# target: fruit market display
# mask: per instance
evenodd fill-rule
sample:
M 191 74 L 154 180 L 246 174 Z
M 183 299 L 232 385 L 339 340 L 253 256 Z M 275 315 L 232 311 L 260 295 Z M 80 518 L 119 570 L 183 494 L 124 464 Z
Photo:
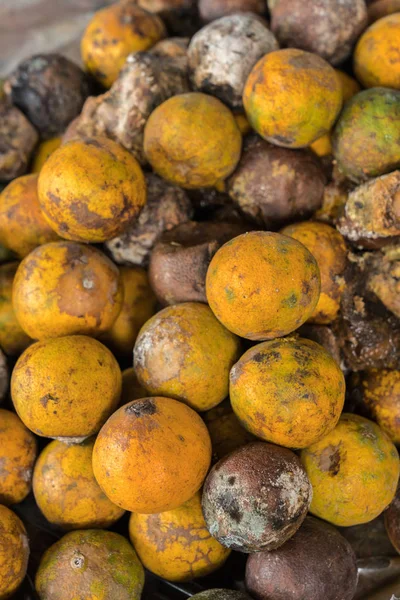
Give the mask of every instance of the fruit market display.
M 120 0 L 98 10 L 89 22 L 81 40 L 81 67 L 57 53 L 28 56 L 0 85 L 0 600 L 154 600 L 192 597 L 196 600 L 369 600 L 371 590 L 400 596 L 400 587 L 385 588 L 386 580 L 368 585 L 361 561 L 378 555 L 383 541 L 385 556 L 400 553 L 400 289 L 400 3 L 394 0 Z

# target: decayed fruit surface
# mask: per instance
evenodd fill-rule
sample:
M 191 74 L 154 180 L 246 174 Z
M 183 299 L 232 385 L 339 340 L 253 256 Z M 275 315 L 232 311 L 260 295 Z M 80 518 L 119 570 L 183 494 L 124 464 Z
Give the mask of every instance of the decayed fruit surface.
M 360 38 L 355 49 L 354 56 L 354 70 L 357 77 L 364 87 L 369 88 L 382 86 L 389 88 L 400 89 L 400 63 L 399 59 L 400 47 L 400 12 L 394 12 L 394 13 L 378 20 L 369 27 Z
M 161 394 L 183 401 L 192 408 L 199 411 L 208 410 L 223 401 L 228 394 L 228 379 L 230 370 L 240 354 L 240 340 L 220 323 L 207 305 L 199 303 L 183 303 L 163 309 L 148 321 L 140 331 L 134 349 L 134 367 L 140 383 L 153 395 Z
M 121 233 L 137 215 L 146 202 L 146 191 L 144 175 L 138 162 L 128 151 L 117 143 L 105 137 L 69 141 L 53 152 L 43 166 L 39 175 L 38 190 L 40 204 L 46 219 L 54 231 L 64 238 L 77 241 L 90 242 L 102 242 Z
M 339 312 L 341 299 L 345 285 L 344 273 L 347 263 L 347 249 L 343 236 L 335 229 L 326 224 L 311 221 L 291 225 L 284 228 L 282 233 L 299 241 L 310 251 L 317 261 L 321 277 L 321 291 L 318 303 L 313 313 L 309 319 L 310 323 L 327 324 L 335 320 Z
M 69 532 L 46 551 L 42 558 L 36 575 L 35 584 L 36 589 L 41 599 L 62 600 L 71 599 L 88 600 L 112 598 L 114 600 L 140 600 L 141 593 L 144 585 L 144 570 L 134 550 L 127 540 L 117 533 L 101 530 L 86 530 Z
M 158 175 L 184 188 L 211 187 L 231 174 L 239 161 L 242 141 L 242 136 L 231 111 L 216 98 L 205 94 L 195 92 L 172 97 L 156 108 L 147 121 L 144 136 L 144 151 L 149 162 Z
M 284 336 L 296 329 L 312 315 L 317 304 L 320 291 L 320 279 L 319 270 L 315 259 L 307 249 L 298 241 L 283 235 L 269 232 L 249 232 L 228 242 L 217 251 L 210 264 L 206 280 L 206 291 L 209 304 L 216 317 L 231 331 L 242 337 L 254 340 L 263 340 Z
M 81 52 L 83 61 L 87 70 L 102 84 L 106 87 L 110 87 L 117 78 L 129 54 L 148 49 L 166 35 L 163 23 L 159 17 L 137 6 L 132 2 L 118 2 L 100 11 L 96 12 L 86 29 L 81 41 Z
M 338 115 L 342 105 L 342 92 L 340 82 L 334 70 L 325 60 L 314 54 L 296 49 L 284 49 L 269 53 L 254 66 L 245 85 L 243 99 L 246 114 L 252 127 L 264 138 L 277 145 L 293 148 L 306 147 L 330 130 Z
M 58 240 L 59 236 L 51 229 L 44 216 L 40 207 L 37 191 L 38 175 L 32 174 L 14 179 L 3 191 L 0 195 L 0 243 L 14 252 L 22 259 L 39 245 Z
M 111 327 L 120 312 L 123 300 L 123 290 L 118 267 L 98 249 L 73 242 L 60 241 L 51 243 L 38 247 L 20 263 L 14 279 L 12 300 L 17 319 L 24 331 L 34 339 L 45 339 L 63 335 L 78 334 L 97 335 Z
M 33 477 L 33 490 L 36 502 L 39 508 L 49 522 L 66 529 L 107 528 L 123 515 L 124 511 L 110 501 L 101 490 L 94 477 L 92 465 L 92 455 L 94 443 L 94 439 L 90 439 L 78 444 L 67 444 L 56 440 L 47 445 L 40 455 L 35 465 Z
M 123 266 L 119 268 L 123 293 L 123 302 L 120 313 L 114 323 L 102 336 L 102 341 L 111 348 L 116 355 L 131 354 L 140 329 L 150 317 L 154 314 L 156 305 L 156 298 L 149 284 L 147 274 L 143 269 L 127 267 Z
M 382 369 L 371 369 L 366 371 L 362 374 L 360 383 L 363 399 L 373 418 L 386 433 L 395 444 L 400 444 L 400 371 L 396 370 Z
M 133 512 L 152 514 L 174 509 L 193 496 L 203 483 L 211 461 L 211 443 L 207 428 L 197 413 L 182 403 L 169 398 L 154 397 L 137 400 L 125 405 L 112 415 L 100 431 L 95 444 L 93 456 L 93 467 L 95 476 L 100 486 L 106 494 L 115 504 Z
M 139 557 L 145 567 L 154 573 L 170 581 L 185 581 L 204 576 L 209 574 L 221 567 L 231 552 L 213 538 L 206 528 L 201 506 L 201 495 L 198 491 L 193 497 L 177 508 L 157 514 L 148 515 L 132 513 L 129 524 L 129 532 L 130 538 Z
M 29 429 L 40 436 L 65 439 L 67 441 L 79 441 L 98 432 L 103 424 L 118 404 L 121 391 L 121 372 L 116 360 L 109 350 L 98 341 L 85 336 L 67 336 L 38 342 L 30 346 L 19 358 L 12 373 L 11 390 L 12 399 L 17 412 L 24 423 Z
M 400 167 L 400 142 L 398 136 L 398 124 L 400 117 L 400 91 L 382 87 L 377 87 L 360 92 L 347 102 L 336 125 L 333 135 L 333 151 L 340 169 L 346 177 L 356 182 L 361 182 L 373 177 L 379 176 L 394 170 Z
M 19 355 L 32 341 L 30 337 L 25 333 L 17 319 L 12 300 L 13 284 L 18 267 L 18 263 L 13 262 L 0 265 L 0 287 L 1 291 L 0 298 L 0 346 L 6 354 L 13 355 Z
M 37 452 L 37 445 L 35 437 L 24 425 L 17 415 L 5 409 L 0 409 L 0 486 L 0 504 L 9 505 L 19 503 L 27 496 L 31 488 L 32 472 Z
M 313 488 L 313 498 L 309 509 L 314 515 L 339 526 L 349 526 L 369 522 L 380 514 L 394 498 L 399 477 L 400 466 L 398 453 L 394 445 L 378 425 L 360 416 L 352 414 L 343 414 L 336 428 L 310 447 L 302 451 L 301 458 Z
M 243 426 L 259 438 L 285 447 L 298 448 L 308 447 L 330 431 L 336 426 L 343 408 L 345 395 L 345 380 L 340 368 L 330 354 L 320 345 L 310 340 L 289 337 L 279 340 L 273 340 L 254 346 L 244 354 L 231 370 L 230 377 L 230 396 L 233 409 Z
M 12 597 L 22 582 L 25 576 L 27 568 L 29 553 L 29 548 L 28 539 L 24 525 L 16 514 L 5 506 L 0 505 L 0 596 L 1 600 Z
M 312 496 L 312 488 L 298 457 L 288 449 L 261 442 L 255 442 L 238 449 L 222 459 L 212 468 L 204 484 L 202 500 L 203 511 L 208 530 L 224 546 L 247 553 L 269 550 L 279 547 L 291 537 L 300 526 L 306 515 Z

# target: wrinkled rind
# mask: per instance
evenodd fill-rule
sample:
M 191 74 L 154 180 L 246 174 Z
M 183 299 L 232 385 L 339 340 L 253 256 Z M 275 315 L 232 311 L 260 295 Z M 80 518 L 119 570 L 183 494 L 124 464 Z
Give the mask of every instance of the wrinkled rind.
M 71 141 L 57 149 L 48 159 L 39 174 L 38 191 L 40 205 L 44 215 L 52 229 L 62 237 L 73 241 L 90 242 L 102 242 L 122 233 L 129 223 L 135 220 L 146 202 L 146 185 L 144 176 L 140 166 L 134 157 L 120 145 L 105 137 Z
M 230 175 L 239 161 L 242 143 L 242 137 L 233 115 L 229 109 L 216 98 L 197 92 L 181 94 L 167 100 L 153 111 L 146 124 L 144 135 L 144 151 L 147 159 L 156 173 L 168 181 L 187 189 L 213 186 Z
M 312 341 L 300 338 L 286 338 L 256 345 L 246 352 L 230 371 L 230 397 L 233 410 L 243 426 L 258 438 L 290 448 L 305 448 L 316 442 L 336 426 L 343 408 L 345 396 L 345 380 L 339 366 L 326 350 Z
M 218 462 L 210 472 L 204 484 L 202 500 L 203 511 L 208 531 L 224 546 L 246 553 L 259 552 L 263 550 L 271 550 L 280 546 L 294 534 L 304 520 L 312 497 L 312 489 L 305 472 L 297 456 L 288 449 L 261 442 L 253 442 L 235 451 Z
M 94 438 L 79 444 L 66 444 L 59 441 L 54 441 L 47 445 L 40 455 L 35 465 L 33 477 L 33 490 L 36 502 L 39 508 L 49 522 L 64 529 L 108 528 L 123 515 L 124 511 L 112 503 L 104 494 L 95 480 L 92 467 L 92 454 L 94 443 Z
M 312 517 L 307 517 L 297 533 L 282 547 L 274 551 L 257 553 L 250 556 L 246 566 L 246 587 L 255 600 L 280 600 L 285 597 L 289 597 L 293 600 L 321 600 L 352 600 L 356 591 L 358 574 L 355 554 L 349 542 L 333 527 Z M 330 557 L 324 561 L 323 557 Z
M 37 131 L 20 111 L 3 99 L 0 98 L 0 138 L 2 142 L 0 150 L 0 182 L 7 182 L 26 173 L 32 153 L 39 139 Z
M 342 105 L 342 91 L 340 81 L 334 70 L 325 60 L 314 54 L 296 49 L 285 49 L 272 52 L 261 58 L 251 71 L 244 89 L 243 102 L 247 117 L 252 127 L 265 139 L 276 145 L 291 148 L 299 148 L 307 146 L 330 131 L 338 115 Z
M 145 567 L 157 575 L 169 581 L 183 582 L 210 574 L 221 567 L 230 554 L 230 550 L 224 547 L 212 537 L 206 528 L 201 506 L 201 495 L 198 491 L 193 497 L 176 509 L 156 514 L 148 515 L 132 513 L 129 524 L 129 532 L 130 538 L 139 557 Z
M 31 338 L 40 340 L 74 334 L 98 335 L 111 327 L 119 315 L 123 301 L 123 290 L 118 268 L 99 249 L 73 242 L 61 241 L 39 246 L 19 264 L 14 280 L 12 301 L 16 317 L 21 327 Z
M 213 21 L 195 34 L 191 40 L 188 50 L 189 72 L 191 81 L 194 89 L 215 96 L 233 109 L 241 109 L 243 105 L 242 100 L 244 86 L 252 68 L 260 58 L 279 47 L 274 35 L 267 29 L 266 24 L 258 16 L 250 14 L 236 14 Z
M 13 596 L 24 579 L 27 569 L 29 553 L 29 546 L 27 534 L 24 525 L 17 515 L 5 506 L 0 505 L 0 591 L 2 600 Z
M 399 478 L 400 465 L 398 452 L 388 436 L 373 422 L 355 414 L 343 414 L 335 429 L 301 453 L 301 459 L 313 488 L 313 497 L 310 508 L 311 513 L 335 525 L 346 527 L 369 522 L 383 512 L 394 498 Z
M 23 423 L 32 431 L 40 436 L 54 438 L 85 438 L 97 433 L 103 424 L 116 408 L 120 399 L 121 387 L 121 372 L 116 360 L 109 350 L 98 341 L 85 336 L 66 336 L 35 343 L 20 356 L 13 370 L 11 384 L 11 395 L 14 406 Z
M 206 277 L 206 293 L 209 304 L 216 317 L 231 331 L 243 337 L 253 340 L 264 340 L 284 336 L 298 328 L 311 316 L 317 304 L 320 292 L 320 278 L 318 266 L 313 256 L 302 244 L 291 238 L 280 234 L 268 232 L 250 232 L 233 239 L 220 248 L 211 261 Z
M 201 487 L 211 462 L 211 441 L 206 427 L 199 415 L 182 403 L 169 398 L 147 397 L 130 403 L 122 407 L 111 416 L 101 430 L 96 440 L 93 455 L 93 468 L 96 479 L 106 495 L 117 505 L 132 512 L 152 514 L 174 509 L 191 498 Z M 131 472 L 136 474 L 132 480 Z
M 381 87 L 377 87 L 360 92 L 347 102 L 340 116 L 333 133 L 333 153 L 340 169 L 348 178 L 357 183 L 385 174 L 400 167 L 400 140 L 398 134 L 398 125 L 400 118 L 400 91 Z
M 162 20 L 156 15 L 145 10 L 131 2 L 120 2 L 107 7 L 95 13 L 88 25 L 81 40 L 81 55 L 86 68 L 104 87 L 110 87 L 115 81 L 129 54 L 147 50 L 167 34 Z
M 188 302 L 168 307 L 159 312 L 144 325 L 139 333 L 134 350 L 134 366 L 139 381 L 151 394 L 168 396 L 184 402 L 197 411 L 207 410 L 219 404 L 228 394 L 228 383 L 229 371 L 240 355 L 240 340 L 220 323 L 206 304 Z
M 35 579 L 35 587 L 40 597 L 55 600 L 65 600 L 65 598 L 78 598 L 87 600 L 95 598 L 112 598 L 116 600 L 140 600 L 145 576 L 143 568 L 133 548 L 125 538 L 113 532 L 101 530 L 73 531 L 67 534 L 49 548 L 42 557 Z

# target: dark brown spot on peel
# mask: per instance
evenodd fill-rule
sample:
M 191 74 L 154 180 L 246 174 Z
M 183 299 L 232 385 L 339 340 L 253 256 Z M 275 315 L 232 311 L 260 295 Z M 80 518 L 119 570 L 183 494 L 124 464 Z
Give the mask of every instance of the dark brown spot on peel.
M 125 408 L 125 412 L 130 415 L 138 417 L 156 414 L 157 410 L 155 402 L 152 399 L 148 398 L 147 399 L 139 400 L 133 402 Z
M 319 458 L 319 466 L 322 471 L 327 472 L 332 476 L 336 476 L 340 470 L 341 457 L 340 452 L 340 444 L 337 446 L 329 446 L 323 450 Z

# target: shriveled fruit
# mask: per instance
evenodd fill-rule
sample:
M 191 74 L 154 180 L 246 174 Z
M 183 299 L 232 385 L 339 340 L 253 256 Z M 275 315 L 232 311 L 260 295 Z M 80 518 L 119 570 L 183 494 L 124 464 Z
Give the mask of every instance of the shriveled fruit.
M 109 500 L 104 494 L 98 485 L 93 474 L 92 457 L 94 439 L 90 439 L 78 444 L 66 444 L 56 440 L 47 445 L 40 455 L 35 465 L 33 480 L 33 490 L 36 502 L 39 508 L 49 522 L 66 529 L 107 528 L 123 515 L 124 511 Z
M 138 162 L 128 151 L 117 143 L 104 137 L 100 137 L 68 142 L 53 152 L 44 165 L 39 175 L 38 190 L 40 204 L 46 219 L 54 231 L 64 238 L 84 242 L 102 242 L 121 233 L 132 220 L 136 218 L 146 201 L 146 191 L 144 175 Z
M 207 410 L 220 403 L 228 395 L 228 379 L 230 369 L 239 356 L 240 350 L 240 341 L 217 320 L 208 306 L 200 303 L 184 303 L 165 308 L 149 320 L 140 331 L 134 349 L 134 367 L 140 383 L 152 394 L 160 394 L 180 400 L 199 411 Z
M 96 12 L 86 29 L 81 40 L 81 55 L 86 68 L 98 81 L 106 87 L 110 87 L 117 78 L 129 54 L 148 49 L 166 35 L 164 24 L 159 17 L 137 6 L 132 2 L 119 2 Z
M 22 258 L 28 254 L 39 245 L 58 240 L 59 236 L 51 229 L 44 216 L 40 207 L 37 191 L 38 175 L 30 174 L 15 179 L 0 193 L 0 243 L 14 252 Z
M 27 170 L 31 155 L 38 141 L 38 133 L 22 113 L 14 106 L 10 104 L 7 100 L 0 98 L 0 133 L 2 144 L 0 155 L 0 182 L 6 182 L 24 174 Z
M 154 314 L 156 305 L 156 298 L 149 284 L 146 272 L 140 268 L 120 267 L 120 273 L 123 290 L 123 302 L 121 310 L 116 320 L 101 338 L 103 342 L 112 349 L 115 354 L 131 354 L 140 329 L 150 317 Z
M 325 60 L 314 54 L 296 49 L 285 49 L 269 53 L 254 66 L 244 88 L 243 102 L 247 116 L 251 125 L 262 137 L 279 146 L 298 148 L 307 146 L 330 130 L 338 115 L 342 105 L 342 94 L 340 82 L 334 70 Z
M 0 346 L 6 354 L 13 355 L 19 355 L 32 341 L 22 328 L 16 316 L 13 306 L 12 299 L 13 283 L 18 267 L 18 263 L 13 262 L 0 265 L 0 287 L 1 291 L 0 300 Z
M 251 12 L 256 14 L 263 15 L 266 11 L 266 4 L 265 0 L 199 0 L 198 4 L 201 18 L 205 21 L 211 21 L 227 15 L 242 12 Z
M 243 426 L 256 436 L 267 441 L 291 448 L 304 448 L 309 446 L 333 429 L 337 423 L 343 408 L 345 395 L 345 381 L 340 367 L 328 352 L 320 345 L 310 340 L 289 337 L 279 340 L 273 340 L 254 346 L 244 354 L 231 370 L 230 379 L 230 396 L 233 409 Z
M 341 298 L 345 285 L 344 273 L 347 262 L 347 249 L 343 236 L 335 229 L 324 223 L 310 221 L 287 226 L 281 232 L 299 241 L 310 251 L 317 261 L 321 277 L 321 291 L 318 303 L 309 321 L 313 323 L 327 324 L 335 320 L 339 311 Z
M 309 509 L 314 515 L 339 526 L 349 526 L 369 522 L 380 514 L 392 501 L 396 491 L 400 469 L 399 456 L 394 445 L 378 425 L 360 416 L 352 414 L 343 414 L 336 428 L 310 447 L 302 451 L 301 458 L 313 488 L 313 498 Z
M 129 532 L 130 538 L 139 557 L 145 567 L 159 576 L 170 581 L 185 581 L 210 574 L 222 566 L 229 555 L 230 551 L 213 538 L 207 530 L 201 507 L 201 495 L 198 491 L 192 498 L 177 508 L 157 514 L 148 515 L 132 513 L 129 524 Z
M 398 124 L 400 117 L 400 91 L 378 87 L 360 92 L 347 102 L 336 125 L 333 136 L 333 152 L 341 171 L 352 181 L 359 182 L 388 173 L 400 167 L 400 142 L 398 134 Z
M 13 596 L 22 582 L 26 574 L 29 554 L 29 548 L 28 539 L 24 525 L 15 513 L 3 505 L 0 505 L 0 599 L 4 600 Z
M 306 248 L 296 240 L 280 234 L 268 232 L 249 232 L 228 242 L 217 251 L 210 264 L 206 280 L 206 293 L 209 304 L 216 317 L 231 331 L 243 337 L 254 340 L 262 340 L 285 336 L 307 321 L 314 311 L 318 301 L 320 290 L 320 276 L 316 260 Z
M 63 335 L 78 334 L 97 335 L 111 327 L 119 314 L 123 300 L 123 290 L 118 268 L 98 249 L 73 242 L 60 241 L 51 243 L 38 247 L 21 262 L 16 273 L 13 288 L 13 304 L 16 316 L 24 331 L 33 338 L 39 340 Z
M 356 557 L 350 544 L 335 528 L 328 524 L 311 517 L 307 517 L 297 533 L 283 546 L 276 550 L 254 554 L 249 557 L 246 567 L 246 586 L 251 596 L 257 600 L 281 600 L 286 597 L 295 600 L 353 600 L 358 580 Z M 329 557 L 328 561 L 323 559 Z
M 364 372 L 361 376 L 360 385 L 363 399 L 373 418 L 386 433 L 395 444 L 400 444 L 400 370 L 379 369 L 371 369 Z
M 312 497 L 312 488 L 298 457 L 288 449 L 261 442 L 255 442 L 238 449 L 218 462 L 209 473 L 204 485 L 202 501 L 203 511 L 208 531 L 224 546 L 247 553 L 269 550 L 279 547 L 293 535 L 304 520 Z
M 216 462 L 233 451 L 255 440 L 254 436 L 243 427 L 233 411 L 228 398 L 224 402 L 202 414 L 202 416 L 207 426 L 211 438 L 213 455 L 213 461 Z
M 71 600 L 77 598 L 81 600 L 107 599 L 118 600 L 140 600 L 144 582 L 144 570 L 134 550 L 127 540 L 117 533 L 101 530 L 87 530 L 68 533 L 46 551 L 42 558 L 36 575 L 35 586 L 40 598 L 44 600 Z
M 211 444 L 207 428 L 197 413 L 182 403 L 172 399 L 156 397 L 136 400 L 122 407 L 108 420 L 99 433 L 95 444 L 93 456 L 93 467 L 95 476 L 101 488 L 114 503 L 130 511 L 149 514 L 162 512 L 176 508 L 193 496 L 203 483 L 211 461 Z
M 11 383 L 11 394 L 14 405 L 21 419 L 30 430 L 41 436 L 61 439 L 68 441 L 81 441 L 97 432 L 118 404 L 121 391 L 121 373 L 117 362 L 109 350 L 98 341 L 84 336 L 67 336 L 38 342 L 29 347 L 19 358 L 13 371 Z
M 32 472 L 37 452 L 37 446 L 35 437 L 24 425 L 17 415 L 7 410 L 0 409 L 0 503 L 6 505 L 16 504 L 22 501 L 28 494 L 31 488 Z
M 400 63 L 399 59 L 400 47 L 400 12 L 395 13 L 380 19 L 369 27 L 360 38 L 354 52 L 354 70 L 357 77 L 363 86 L 367 88 L 377 87 L 381 86 L 400 90 Z
M 32 160 L 31 173 L 39 173 L 44 164 L 49 156 L 61 145 L 61 137 L 55 137 L 41 142 L 37 148 Z
M 216 98 L 200 93 L 193 92 L 172 97 L 156 108 L 147 121 L 144 136 L 144 151 L 149 162 L 158 175 L 184 188 L 210 187 L 229 176 L 236 166 L 240 157 L 242 137 L 233 115 L 227 107 Z

